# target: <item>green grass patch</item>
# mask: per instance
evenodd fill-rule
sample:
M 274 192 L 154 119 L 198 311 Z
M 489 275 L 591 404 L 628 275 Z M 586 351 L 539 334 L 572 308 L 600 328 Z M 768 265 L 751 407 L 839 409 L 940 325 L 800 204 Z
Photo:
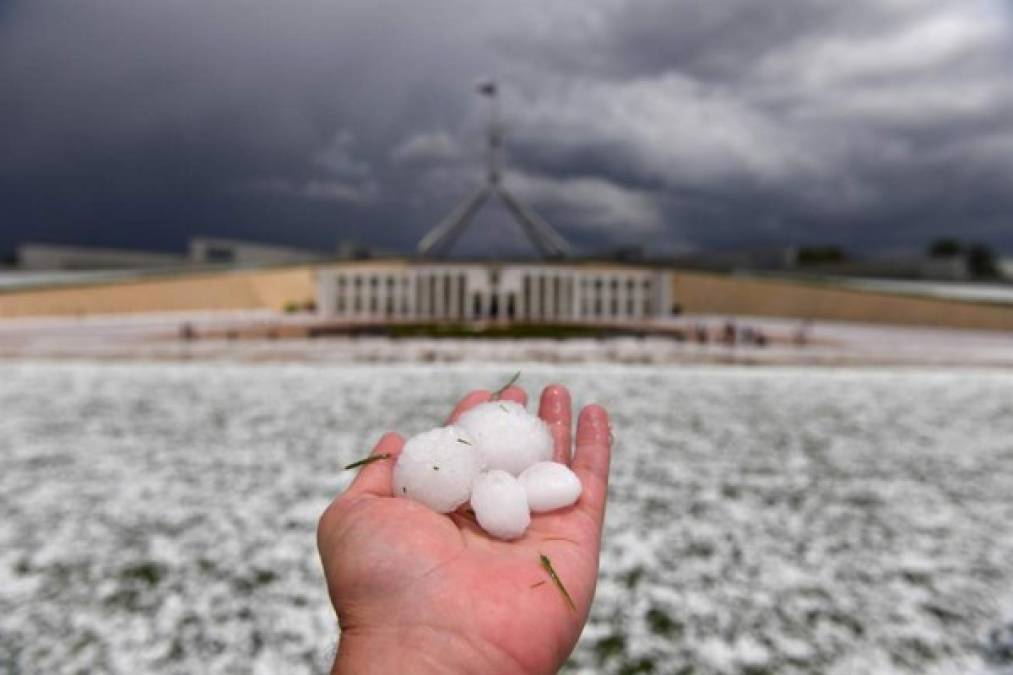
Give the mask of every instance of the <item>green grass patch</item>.
M 397 338 L 427 337 L 448 338 L 470 338 L 512 339 L 535 338 L 563 339 L 580 337 L 593 338 L 600 338 L 610 333 L 600 328 L 562 324 L 521 324 L 499 325 L 474 325 L 459 323 L 461 324 L 418 324 L 389 326 L 388 331 L 391 336 Z

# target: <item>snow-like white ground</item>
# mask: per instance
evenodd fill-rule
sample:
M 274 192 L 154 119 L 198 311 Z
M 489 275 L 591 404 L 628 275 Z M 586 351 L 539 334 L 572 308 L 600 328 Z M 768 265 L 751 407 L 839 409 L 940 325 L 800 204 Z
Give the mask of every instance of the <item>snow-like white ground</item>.
M 523 366 L 522 384 L 533 390 L 552 380 L 568 384 L 579 402 L 600 401 L 612 411 L 617 439 L 601 575 L 593 616 L 567 671 L 589 673 L 1009 673 L 1013 659 L 1013 373 L 982 370 L 894 370 L 530 365 Z M 320 510 L 351 479 L 339 467 L 362 456 L 381 432 L 391 428 L 412 433 L 432 425 L 466 389 L 503 383 L 515 367 L 480 365 L 179 364 L 6 361 L 0 372 L 0 673 L 325 673 L 336 633 L 316 558 L 313 529 Z
M 801 324 L 798 320 L 748 316 L 690 315 L 665 320 L 664 325 L 686 329 L 703 326 L 716 336 L 730 318 L 739 326 L 762 330 L 772 340 L 768 346 L 701 344 L 659 336 L 642 338 L 485 340 L 364 337 L 333 337 L 317 339 L 239 340 L 211 339 L 179 340 L 182 325 L 190 325 L 201 334 L 221 334 L 226 330 L 313 324 L 320 320 L 313 314 L 281 314 L 266 310 L 243 311 L 179 312 L 111 316 L 0 319 L 0 358 L 73 358 L 118 359 L 352 362 L 442 362 L 473 361 L 574 363 L 578 362 L 794 364 L 851 365 L 1013 366 L 1013 333 L 821 321 L 808 324 L 809 343 L 802 348 L 791 343 Z

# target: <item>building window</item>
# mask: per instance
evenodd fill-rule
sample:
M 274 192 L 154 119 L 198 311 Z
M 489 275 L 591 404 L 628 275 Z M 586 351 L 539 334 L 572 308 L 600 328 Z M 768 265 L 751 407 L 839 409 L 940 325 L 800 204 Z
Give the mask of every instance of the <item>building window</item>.
M 457 312 L 457 316 L 462 319 L 466 316 L 466 278 L 465 274 L 458 274 L 457 297 L 456 306 Z
M 346 306 L 345 292 L 346 286 L 346 281 L 344 275 L 338 275 L 336 278 L 336 291 L 335 306 L 336 312 L 340 314 L 345 312 Z
M 443 276 L 442 281 L 443 298 L 444 302 L 443 309 L 443 316 L 452 316 L 454 313 L 453 301 L 454 297 L 452 293 L 452 276 L 448 273 Z
M 619 286 L 619 280 L 613 277 L 610 284 L 610 313 L 613 317 L 618 316 L 619 310 L 619 300 L 618 296 Z
M 552 276 L 552 294 L 553 300 L 552 307 L 553 315 L 558 316 L 561 312 L 561 279 L 557 276 Z
M 645 316 L 651 316 L 653 309 L 651 287 L 651 283 L 649 279 L 645 279 L 643 282 L 643 312 Z
M 594 282 L 594 317 L 600 317 L 603 315 L 603 280 L 597 277 Z
M 205 258 L 207 262 L 216 263 L 230 263 L 235 261 L 235 251 L 230 248 L 219 246 L 208 246 L 205 251 Z
M 526 273 L 523 277 L 522 286 L 522 295 L 524 311 L 526 317 L 531 317 L 531 279 Z
M 435 276 L 428 278 L 428 298 L 428 309 L 430 309 L 430 316 L 437 316 L 437 279 Z

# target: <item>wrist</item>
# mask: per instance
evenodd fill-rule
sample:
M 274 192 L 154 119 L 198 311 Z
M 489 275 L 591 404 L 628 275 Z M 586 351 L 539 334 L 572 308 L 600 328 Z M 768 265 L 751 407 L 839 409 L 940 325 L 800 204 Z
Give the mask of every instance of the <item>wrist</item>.
M 402 631 L 393 628 L 388 632 L 365 635 L 349 631 L 342 631 L 331 675 L 364 675 L 398 673 L 417 675 L 442 675 L 462 673 L 481 673 L 485 675 L 503 675 L 525 672 L 516 661 L 495 649 L 476 645 L 458 636 L 433 629 L 414 629 Z

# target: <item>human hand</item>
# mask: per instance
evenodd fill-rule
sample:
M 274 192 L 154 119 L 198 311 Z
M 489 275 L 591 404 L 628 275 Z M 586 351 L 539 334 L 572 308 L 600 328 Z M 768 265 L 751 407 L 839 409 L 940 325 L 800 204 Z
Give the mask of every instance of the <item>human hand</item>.
M 522 538 L 507 542 L 490 538 L 464 509 L 445 516 L 411 500 L 392 496 L 391 482 L 393 466 L 404 442 L 396 433 L 383 436 L 372 454 L 390 453 L 391 458 L 364 465 L 350 487 L 330 504 L 318 523 L 318 543 L 330 596 L 339 620 L 341 636 L 333 673 L 382 673 L 555 673 L 568 658 L 588 617 L 596 583 L 612 441 L 606 411 L 598 405 L 584 407 L 577 423 L 576 446 L 571 462 L 571 404 L 568 390 L 555 384 L 542 392 L 538 414 L 549 426 L 555 442 L 554 461 L 569 464 L 582 483 L 582 493 L 576 505 L 546 514 L 532 514 L 531 525 Z M 491 398 L 489 391 L 473 391 L 458 404 L 447 422 L 454 422 L 464 411 Z M 540 555 L 546 555 L 576 607 L 572 608 L 540 564 Z M 524 390 L 510 386 L 500 397 L 526 405 Z

